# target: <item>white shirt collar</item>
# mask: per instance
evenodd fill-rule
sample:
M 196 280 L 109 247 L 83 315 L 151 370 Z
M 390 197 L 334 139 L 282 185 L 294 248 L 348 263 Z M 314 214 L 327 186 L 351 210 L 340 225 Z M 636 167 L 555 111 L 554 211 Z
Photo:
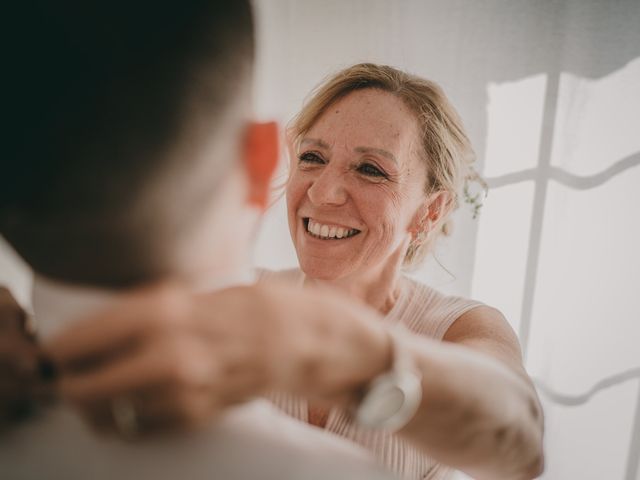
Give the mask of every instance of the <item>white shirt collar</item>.
M 105 308 L 110 304 L 117 302 L 123 295 L 122 291 L 87 286 L 73 285 L 53 280 L 36 274 L 33 283 L 32 298 L 35 326 L 40 338 L 47 339 L 59 332 L 69 325 L 94 311 Z M 247 268 L 222 275 L 214 273 L 194 286 L 194 293 L 203 293 L 234 286 L 251 284 L 255 282 L 255 273 Z

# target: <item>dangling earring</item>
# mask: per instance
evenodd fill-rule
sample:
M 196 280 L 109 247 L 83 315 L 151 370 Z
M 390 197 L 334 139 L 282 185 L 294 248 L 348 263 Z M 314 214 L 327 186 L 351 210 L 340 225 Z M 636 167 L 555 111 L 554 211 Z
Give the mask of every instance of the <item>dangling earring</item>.
M 421 245 L 427 240 L 429 233 L 429 226 L 427 221 L 427 224 L 423 223 L 420 224 L 417 229 L 412 232 L 412 238 L 410 244 L 414 249 Z
M 415 234 L 412 244 L 413 243 L 416 245 L 420 245 L 424 243 L 425 243 L 428 238 L 429 234 L 429 230 L 423 229 L 422 229 Z

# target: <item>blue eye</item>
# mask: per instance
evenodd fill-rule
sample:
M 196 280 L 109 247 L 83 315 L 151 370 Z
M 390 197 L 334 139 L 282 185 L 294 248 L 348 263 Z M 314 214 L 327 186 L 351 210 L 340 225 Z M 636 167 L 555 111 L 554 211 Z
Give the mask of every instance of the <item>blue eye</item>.
M 313 152 L 305 152 L 299 156 L 299 160 L 302 164 L 303 163 L 322 164 L 325 161 L 319 155 Z
M 368 176 L 377 177 L 385 177 L 388 175 L 381 170 L 377 167 L 369 163 L 365 163 L 358 166 L 357 170 L 361 173 Z

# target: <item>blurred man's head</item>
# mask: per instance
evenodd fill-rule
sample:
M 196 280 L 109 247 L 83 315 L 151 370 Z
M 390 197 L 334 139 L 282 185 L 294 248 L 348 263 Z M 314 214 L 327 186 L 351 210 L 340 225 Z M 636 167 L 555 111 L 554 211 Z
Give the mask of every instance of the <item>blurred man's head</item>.
M 12 122 L 4 148 L 0 179 L 0 231 L 36 271 L 61 280 L 111 286 L 125 286 L 166 275 L 198 261 L 192 239 L 203 248 L 210 235 L 211 217 L 224 217 L 225 208 L 232 211 L 248 197 L 252 176 L 242 163 L 247 154 L 247 139 L 252 137 L 249 96 L 254 54 L 254 35 L 251 9 L 248 0 L 196 0 L 165 2 L 104 0 L 95 2 L 22 2 L 8 21 L 13 25 L 14 52 L 4 65 L 4 75 L 10 77 L 5 114 Z

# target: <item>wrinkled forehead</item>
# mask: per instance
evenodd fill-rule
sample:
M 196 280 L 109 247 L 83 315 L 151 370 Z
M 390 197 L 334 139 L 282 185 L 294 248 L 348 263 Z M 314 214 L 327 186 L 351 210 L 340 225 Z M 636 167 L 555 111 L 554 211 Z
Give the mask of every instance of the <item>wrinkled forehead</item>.
M 365 89 L 352 92 L 330 105 L 301 139 L 310 138 L 320 140 L 333 149 L 346 148 L 350 150 L 362 146 L 390 151 L 397 159 L 408 159 L 420 151 L 420 139 L 418 122 L 416 116 L 405 104 L 402 100 L 392 93 L 377 89 Z

